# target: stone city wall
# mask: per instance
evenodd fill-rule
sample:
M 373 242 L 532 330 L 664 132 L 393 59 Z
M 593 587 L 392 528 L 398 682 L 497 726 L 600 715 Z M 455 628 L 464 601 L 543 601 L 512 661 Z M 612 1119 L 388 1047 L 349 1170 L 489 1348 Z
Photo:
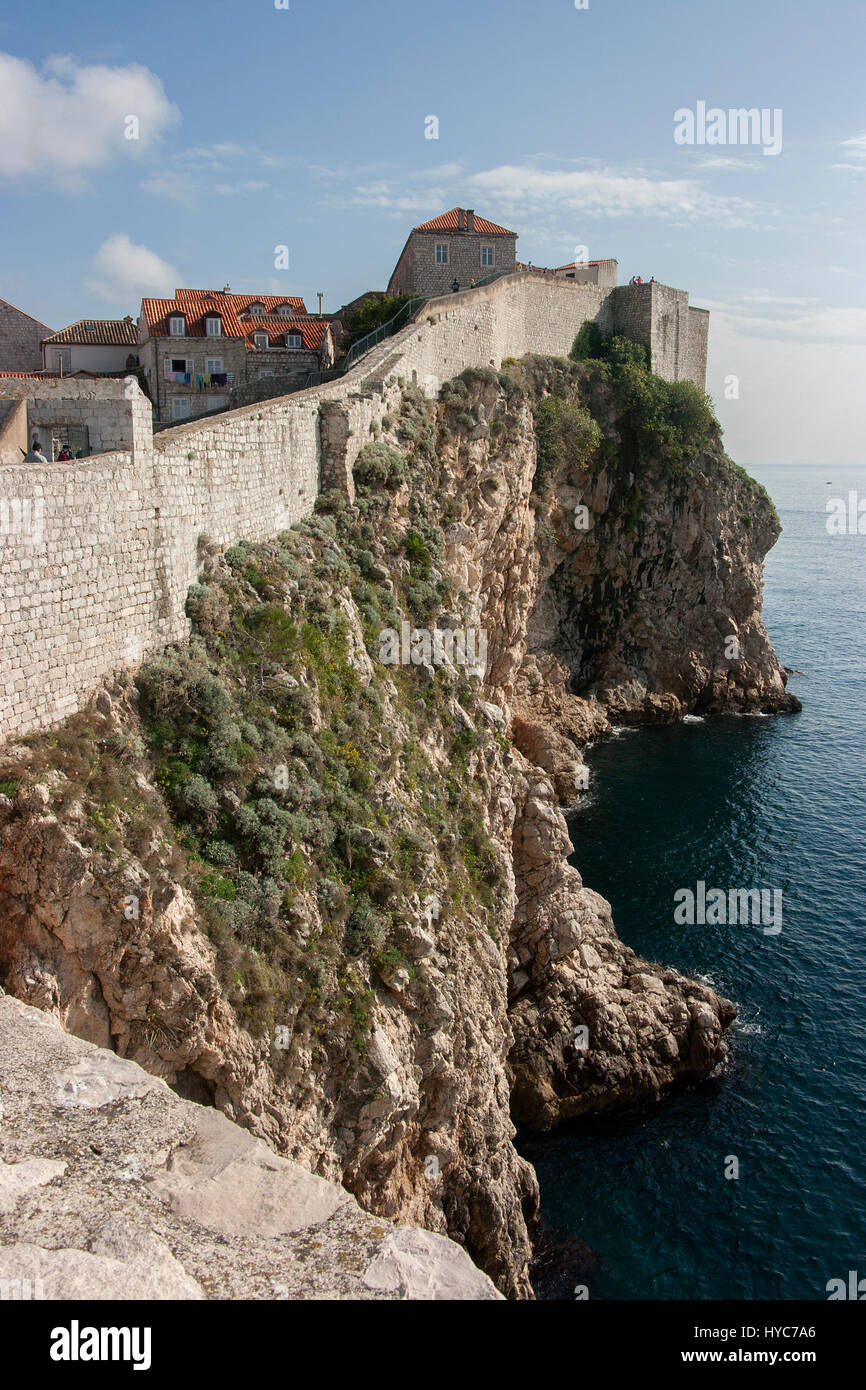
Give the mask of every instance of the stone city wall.
M 0 588 L 3 622 L 0 632 L 0 739 L 54 723 L 83 705 L 102 680 L 189 634 L 184 601 L 199 569 L 199 540 L 203 535 L 224 546 L 242 539 L 265 540 L 311 514 L 319 490 L 335 486 L 352 495 L 351 467 L 376 422 L 397 406 L 402 381 L 416 383 L 429 395 L 467 366 L 492 365 L 527 352 L 565 355 L 585 318 L 596 318 L 607 333 L 627 319 L 644 332 L 647 296 L 620 298 L 623 291 L 515 273 L 483 287 L 429 301 L 417 320 L 373 350 L 343 378 L 323 386 L 152 433 L 149 403 L 134 381 L 3 382 L 0 396 L 36 396 L 38 410 L 57 409 L 67 421 L 73 404 L 90 409 L 103 438 L 123 441 L 117 451 L 67 464 L 8 464 L 0 468 Z

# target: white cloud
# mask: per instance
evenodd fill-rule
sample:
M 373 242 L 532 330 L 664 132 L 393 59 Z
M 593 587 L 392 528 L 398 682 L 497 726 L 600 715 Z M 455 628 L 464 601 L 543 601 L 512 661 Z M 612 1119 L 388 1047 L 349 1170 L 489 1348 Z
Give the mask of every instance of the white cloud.
M 850 150 L 853 156 L 866 159 L 866 131 L 857 136 L 846 139 L 840 142 L 843 148 Z
M 460 164 L 454 163 L 413 171 L 400 178 L 385 176 L 355 185 L 351 193 L 331 195 L 330 203 L 340 207 L 373 207 L 396 214 L 422 212 L 430 215 L 460 201 L 499 206 L 500 216 L 522 219 L 523 235 L 534 218 L 549 231 L 551 214 L 615 217 L 639 216 L 686 222 L 704 219 L 729 226 L 748 226 L 774 212 L 769 206 L 733 196 L 714 194 L 704 183 L 693 179 L 660 179 L 627 170 L 590 168 L 550 170 L 527 165 L 506 165 L 468 175 Z M 413 184 L 431 183 L 415 191 Z
M 647 175 L 611 169 L 585 170 L 542 170 L 527 166 L 505 165 L 473 175 L 466 182 L 479 193 L 512 209 L 546 210 L 559 208 L 588 215 L 600 215 L 609 217 L 648 216 L 677 221 L 709 219 L 731 226 L 743 226 L 754 220 L 758 213 L 767 214 L 767 207 L 738 197 L 714 194 L 703 183 L 690 179 L 655 179 Z
M 234 184 L 228 181 L 241 173 L 237 162 L 242 162 L 244 172 L 251 172 L 251 165 L 261 169 L 297 167 L 302 162 L 297 158 L 272 156 L 255 145 L 245 146 L 227 140 L 207 146 L 196 146 L 175 151 L 160 172 L 142 180 L 141 187 L 143 191 L 172 200 L 190 209 L 198 208 L 202 200 L 212 195 L 223 196 L 264 191 L 272 186 L 269 182 L 239 178 Z M 219 182 L 212 181 L 218 172 L 223 174 Z
M 459 162 L 451 162 L 415 171 L 409 175 L 410 179 L 427 181 L 434 179 L 445 179 L 458 177 L 464 173 L 464 166 Z
M 142 296 L 171 297 L 180 278 L 176 269 L 144 245 L 134 244 L 126 233 L 115 233 L 107 238 L 96 253 L 93 263 L 94 275 L 86 281 L 87 287 L 104 299 L 113 303 L 137 306 L 137 302 Z
M 862 174 L 866 173 L 866 132 L 861 134 L 838 142 L 840 146 L 845 152 L 845 160 L 830 165 L 831 170 L 838 171 L 848 171 Z
M 768 167 L 762 161 L 757 158 L 752 159 L 727 156 L 711 156 L 697 162 L 697 168 L 718 169 L 743 169 L 754 170 Z
M 190 178 L 175 170 L 170 170 L 163 174 L 157 175 L 141 182 L 142 191 L 170 199 L 188 208 L 196 207 L 198 192 Z
M 440 187 L 431 187 L 408 195 L 405 191 L 405 183 L 387 180 L 378 180 L 372 183 L 356 185 L 351 194 L 344 198 L 330 200 L 338 206 L 374 207 L 396 213 L 426 211 L 433 205 L 441 210 L 448 205 L 448 194 Z
M 264 191 L 272 186 L 267 182 L 250 180 L 232 184 L 217 184 L 212 186 L 212 192 L 217 195 L 224 196 L 233 196 Z
M 866 368 L 866 339 L 861 334 L 859 343 L 847 336 L 847 324 L 830 322 L 837 311 L 825 311 L 826 320 L 812 323 L 809 341 L 788 337 L 787 326 L 765 322 L 760 336 L 734 312 L 712 314 L 710 330 L 707 387 L 725 431 L 725 447 L 734 459 L 745 464 L 771 463 L 861 463 L 862 440 L 866 431 L 866 399 L 861 388 Z M 738 376 L 739 399 L 725 400 L 726 377 Z
M 773 295 L 764 290 L 749 290 L 743 292 L 742 298 L 747 302 L 757 304 L 792 306 L 803 306 L 819 302 L 817 297 L 801 297 Z
M 290 166 L 299 163 L 297 159 L 279 158 L 270 154 L 256 146 L 246 146 L 230 141 L 221 141 L 208 146 L 196 146 L 177 151 L 172 156 L 173 161 L 180 166 L 201 169 L 224 169 L 229 161 L 242 158 L 246 163 L 253 162 L 263 167 Z
M 10 178 L 32 175 L 46 176 L 68 184 L 81 181 L 82 175 L 123 155 L 134 156 L 153 145 L 179 117 L 178 109 L 168 101 L 160 79 L 142 65 L 115 67 L 79 64 L 70 57 L 48 58 L 41 74 L 30 62 L 0 52 L 0 174 Z M 127 116 L 138 118 L 138 139 L 128 139 L 125 133 Z
M 764 297 L 753 297 L 748 303 L 734 304 L 702 302 L 712 309 L 711 338 L 716 326 L 734 328 L 741 338 L 750 338 L 764 342 L 768 339 L 810 347 L 831 346 L 840 350 L 854 346 L 866 348 L 866 308 L 850 306 L 837 307 L 825 306 L 814 308 L 804 307 L 804 300 Z M 752 305 L 778 308 L 777 314 L 756 312 Z

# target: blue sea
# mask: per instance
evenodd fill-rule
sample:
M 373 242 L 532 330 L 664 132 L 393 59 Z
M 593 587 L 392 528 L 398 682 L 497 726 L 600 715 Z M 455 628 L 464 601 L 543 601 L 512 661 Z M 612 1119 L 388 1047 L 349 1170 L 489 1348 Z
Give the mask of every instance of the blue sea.
M 764 619 L 781 663 L 797 670 L 788 685 L 803 701 L 802 714 L 780 717 L 729 716 L 622 734 L 597 744 L 588 755 L 593 778 L 588 805 L 570 819 L 575 862 L 587 884 L 611 900 L 620 937 L 637 952 L 710 983 L 738 1006 L 727 1060 L 712 1078 L 625 1114 L 581 1121 L 551 1136 L 520 1138 L 521 1151 L 536 1165 L 541 1187 L 543 1220 L 558 1238 L 578 1237 L 597 1255 L 597 1271 L 586 1279 L 593 1299 L 827 1299 L 827 1280 L 866 1273 L 866 576 L 866 536 L 827 534 L 827 499 L 866 495 L 866 467 L 809 466 L 751 468 L 776 502 L 784 530 L 766 561 Z M 701 880 L 709 887 L 782 890 L 782 932 L 771 936 L 756 925 L 675 925 L 674 893 Z

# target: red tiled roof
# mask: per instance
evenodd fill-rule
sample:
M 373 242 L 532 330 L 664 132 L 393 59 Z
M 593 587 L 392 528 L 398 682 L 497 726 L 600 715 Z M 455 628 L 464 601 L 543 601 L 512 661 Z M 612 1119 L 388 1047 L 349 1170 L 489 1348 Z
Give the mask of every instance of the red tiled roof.
M 594 265 L 599 265 L 615 263 L 615 258 L 605 258 L 603 259 L 575 262 L 565 264 L 556 268 L 556 270 L 562 270 L 573 269 L 579 266 Z
M 264 306 L 265 314 L 270 314 L 276 312 L 281 304 L 289 304 L 296 313 L 306 315 L 306 307 L 302 297 L 279 295 L 231 295 L 226 297 L 232 298 L 239 312 L 243 312 L 253 304 L 260 303 Z M 183 291 L 176 291 L 176 294 L 187 293 Z
M 456 207 L 447 212 L 415 227 L 415 231 L 451 231 L 466 230 L 459 227 L 459 213 L 467 211 Z M 497 235 L 516 236 L 516 233 L 476 215 L 474 217 L 474 231 L 483 235 Z
M 257 316 L 243 322 L 248 347 L 254 347 L 254 334 L 267 332 L 270 346 L 275 347 L 285 346 L 285 335 L 290 334 L 300 334 L 306 349 L 310 350 L 319 349 L 322 345 L 329 325 L 327 320 L 308 318 L 289 319 L 272 315 L 268 316 Z
M 137 329 L 131 318 L 121 320 L 83 319 L 43 339 L 43 343 L 54 344 L 77 344 L 135 346 L 137 342 Z
M 60 378 L 60 371 L 5 371 L 0 371 L 0 378 L 33 378 L 37 379 Z
M 301 297 L 281 295 L 246 295 L 226 294 L 220 291 L 177 289 L 173 300 L 149 298 L 143 299 L 141 312 L 151 336 L 169 336 L 168 318 L 182 313 L 186 319 L 187 337 L 205 337 L 205 317 L 217 314 L 221 316 L 224 337 L 245 337 L 249 319 L 240 317 L 252 304 L 261 303 L 267 314 L 274 314 L 280 305 L 288 305 L 294 314 L 306 314 L 306 307 Z

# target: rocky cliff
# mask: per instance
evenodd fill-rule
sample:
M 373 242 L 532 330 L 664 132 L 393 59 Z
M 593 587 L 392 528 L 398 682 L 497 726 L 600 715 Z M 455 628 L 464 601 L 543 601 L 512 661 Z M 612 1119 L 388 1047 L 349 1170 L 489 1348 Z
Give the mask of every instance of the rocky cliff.
M 288 1161 L 217 1112 L 179 1099 L 164 1083 L 131 1062 L 63 1032 L 56 1019 L 0 993 L 0 1054 L 3 1060 L 0 1180 L 0 1299 L 121 1300 L 342 1298 L 347 1299 L 495 1300 L 502 1297 L 461 1248 L 444 1237 L 382 1221 L 362 1211 L 346 1190 Z
M 584 786 L 581 747 L 619 723 L 677 718 L 689 711 L 796 709 L 761 622 L 761 565 L 780 528 L 768 497 L 724 456 L 716 424 L 694 387 L 661 383 L 615 343 L 604 361 L 532 359 L 462 375 L 433 404 L 406 386 L 401 411 L 364 445 L 355 468 L 356 502 L 326 493 L 314 518 L 264 546 L 239 545 L 221 555 L 203 541 L 201 579 L 188 600 L 194 639 L 100 693 L 87 713 L 4 752 L 0 772 L 0 981 L 22 1000 L 55 1014 L 70 1032 L 137 1062 L 188 1098 L 214 1105 L 286 1157 L 347 1188 L 368 1211 L 452 1236 L 510 1297 L 531 1296 L 527 1267 L 538 1192 L 532 1169 L 515 1152 L 513 1120 L 541 1130 L 586 1111 L 650 1098 L 677 1078 L 706 1076 L 721 1060 L 733 1006 L 703 985 L 640 959 L 617 938 L 608 905 L 567 862 L 571 849 L 563 813 Z M 478 650 L 487 644 L 483 675 L 462 657 Z

